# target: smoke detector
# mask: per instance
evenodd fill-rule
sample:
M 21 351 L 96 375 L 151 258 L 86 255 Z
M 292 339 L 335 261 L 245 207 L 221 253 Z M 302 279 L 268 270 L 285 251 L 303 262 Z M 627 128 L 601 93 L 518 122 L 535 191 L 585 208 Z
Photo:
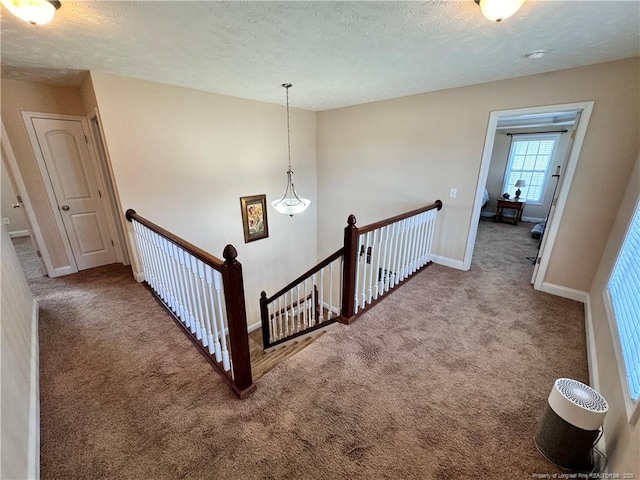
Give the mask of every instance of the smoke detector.
M 525 57 L 531 59 L 539 59 L 543 57 L 546 53 L 546 51 L 544 50 L 535 50 L 537 51 L 533 51 L 526 54 Z

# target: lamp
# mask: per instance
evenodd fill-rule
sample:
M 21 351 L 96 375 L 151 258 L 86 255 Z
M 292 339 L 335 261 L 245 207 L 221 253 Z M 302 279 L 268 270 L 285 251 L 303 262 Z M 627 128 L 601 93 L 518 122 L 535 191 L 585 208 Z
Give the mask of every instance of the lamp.
M 500 22 L 516 13 L 520 8 L 524 2 L 524 0 L 474 0 L 480 7 L 482 14 L 490 21 Z
M 311 204 L 310 200 L 299 196 L 296 192 L 292 177 L 293 173 L 291 166 L 291 153 L 290 130 L 289 97 L 288 91 L 293 85 L 286 83 L 281 85 L 286 89 L 287 126 L 288 152 L 288 161 L 287 184 L 284 196 L 281 198 L 270 203 L 279 213 L 286 214 L 292 217 L 295 214 L 301 213 Z
M 56 0 L 1 0 L 2 4 L 13 14 L 22 20 L 35 25 L 42 25 L 50 22 L 53 18 L 56 12 L 61 6 L 60 1 Z
M 515 186 L 517 189 L 515 193 L 515 198 L 518 199 L 519 199 L 522 192 L 521 192 L 520 188 L 522 188 L 526 187 L 526 181 L 522 179 L 520 179 L 516 181 Z

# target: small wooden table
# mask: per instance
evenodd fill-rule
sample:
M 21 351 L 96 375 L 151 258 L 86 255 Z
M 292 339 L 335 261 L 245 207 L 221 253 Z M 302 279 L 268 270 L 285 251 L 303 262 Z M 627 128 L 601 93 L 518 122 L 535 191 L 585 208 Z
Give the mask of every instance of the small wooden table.
M 522 200 L 516 200 L 497 199 L 497 208 L 496 215 L 494 219 L 495 222 L 505 222 L 511 223 L 514 225 L 518 225 L 518 221 L 521 221 L 523 212 L 526 202 Z M 516 211 L 514 217 L 504 216 L 504 209 L 512 209 Z

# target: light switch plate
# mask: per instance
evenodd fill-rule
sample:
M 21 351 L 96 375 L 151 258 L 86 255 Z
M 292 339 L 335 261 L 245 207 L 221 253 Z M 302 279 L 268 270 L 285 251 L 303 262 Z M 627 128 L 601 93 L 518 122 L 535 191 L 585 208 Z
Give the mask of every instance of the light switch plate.
M 452 198 L 456 198 L 457 194 L 457 188 L 451 188 L 450 190 L 449 197 Z
M 9 218 L 5 217 L 3 217 L 2 222 L 3 220 L 3 224 L 8 225 L 11 223 Z

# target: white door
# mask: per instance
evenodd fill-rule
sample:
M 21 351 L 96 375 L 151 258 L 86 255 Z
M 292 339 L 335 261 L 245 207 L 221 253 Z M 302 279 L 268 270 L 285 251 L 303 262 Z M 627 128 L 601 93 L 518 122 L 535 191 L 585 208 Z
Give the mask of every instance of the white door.
M 116 257 L 106 220 L 94 171 L 91 164 L 86 135 L 81 121 L 40 118 L 31 118 L 32 122 L 57 203 L 78 270 L 96 267 L 116 262 Z

